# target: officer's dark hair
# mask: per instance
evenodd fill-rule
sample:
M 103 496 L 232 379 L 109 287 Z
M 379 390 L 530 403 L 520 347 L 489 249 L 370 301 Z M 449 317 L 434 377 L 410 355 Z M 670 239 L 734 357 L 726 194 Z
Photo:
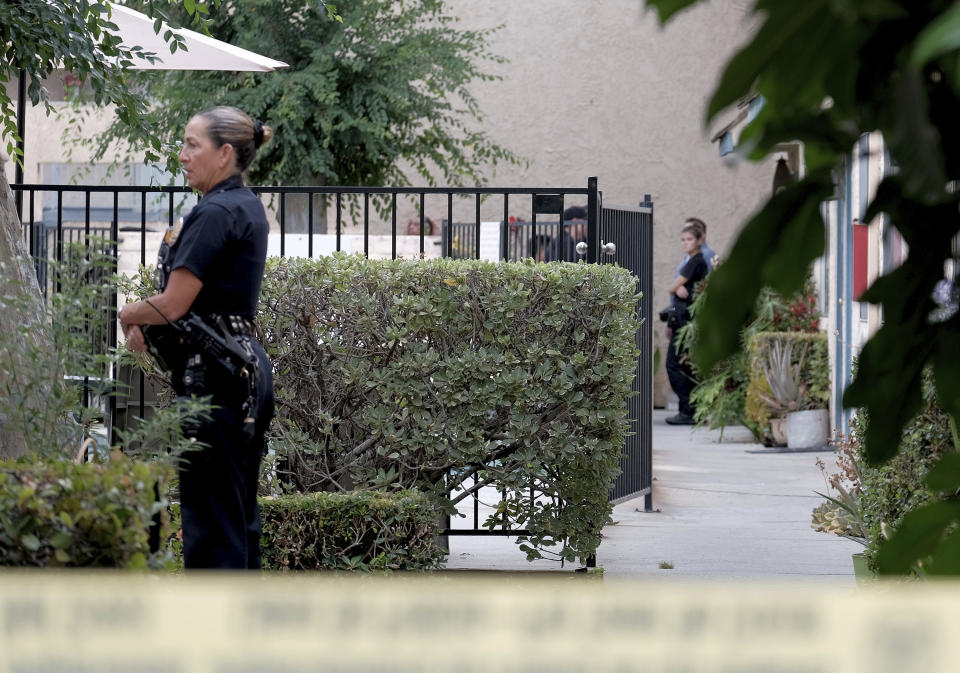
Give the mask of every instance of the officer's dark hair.
M 703 239 L 706 232 L 703 223 L 694 218 L 687 221 L 680 234 L 687 233 L 692 233 L 698 241 L 699 240 Z
M 270 127 L 252 119 L 240 109 L 230 106 L 217 106 L 205 110 L 195 115 L 207 121 L 207 134 L 217 148 L 229 143 L 234 149 L 237 166 L 240 172 L 246 171 L 253 159 L 258 148 L 272 139 L 273 133 Z
M 587 209 L 582 206 L 570 206 L 563 212 L 563 220 L 566 221 L 577 219 L 587 219 Z

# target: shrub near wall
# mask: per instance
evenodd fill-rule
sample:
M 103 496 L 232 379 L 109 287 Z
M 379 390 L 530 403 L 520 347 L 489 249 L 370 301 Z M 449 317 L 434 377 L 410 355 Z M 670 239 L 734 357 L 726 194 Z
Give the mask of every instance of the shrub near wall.
M 76 464 L 64 461 L 41 462 L 36 459 L 0 462 L 0 566 L 146 567 L 151 560 L 150 535 L 155 516 L 159 519 L 160 527 L 152 531 L 157 542 L 165 537 L 167 528 L 166 501 L 156 495 L 164 493 L 169 467 L 131 460 L 115 452 L 107 464 Z
M 274 364 L 278 414 L 272 445 L 280 452 L 287 480 L 299 492 L 361 488 L 419 488 L 449 513 L 465 492 L 448 498 L 448 491 L 487 484 L 506 490 L 506 498 L 486 524 L 525 526 L 533 534 L 521 543 L 532 559 L 554 546 L 568 561 L 593 553 L 600 541 L 600 530 L 609 518 L 608 490 L 615 475 L 627 425 L 626 407 L 635 368 L 635 278 L 618 267 L 578 264 L 493 263 L 461 260 L 383 261 L 338 255 L 314 260 L 270 260 L 257 319 Z

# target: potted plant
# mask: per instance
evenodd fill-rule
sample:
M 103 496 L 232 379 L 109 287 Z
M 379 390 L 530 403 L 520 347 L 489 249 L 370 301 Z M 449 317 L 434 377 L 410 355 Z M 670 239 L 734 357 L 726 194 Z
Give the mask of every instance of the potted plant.
M 823 475 L 826 487 L 826 493 L 815 492 L 826 500 L 813 509 L 811 526 L 814 530 L 833 534 L 850 539 L 866 547 L 868 543 L 868 527 L 864 521 L 861 497 L 863 493 L 862 478 L 856 442 L 852 439 L 841 439 L 837 441 L 838 451 L 836 461 L 837 471 L 828 475 L 824 463 L 818 458 L 817 465 Z M 859 582 L 876 577 L 868 567 L 866 557 L 862 551 L 852 555 L 855 576 Z
M 829 436 L 829 419 L 826 405 L 829 383 L 829 375 L 825 359 L 826 351 L 825 338 L 820 334 L 784 333 L 763 333 L 756 335 L 754 384 L 749 392 L 764 405 L 769 416 L 771 432 L 775 442 L 791 449 L 819 448 L 827 444 Z M 815 362 L 811 363 L 810 353 L 816 353 Z

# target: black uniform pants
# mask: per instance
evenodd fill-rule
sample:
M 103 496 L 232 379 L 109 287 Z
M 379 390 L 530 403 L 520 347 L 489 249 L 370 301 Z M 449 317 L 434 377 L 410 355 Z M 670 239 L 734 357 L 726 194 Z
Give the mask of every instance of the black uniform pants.
M 260 542 L 261 523 L 257 497 L 259 471 L 264 450 L 264 437 L 274 410 L 271 364 L 259 344 L 250 340 L 260 360 L 260 373 L 257 394 L 258 412 L 253 439 L 248 440 L 243 433 L 243 405 L 248 391 L 243 382 L 220 371 L 216 365 L 208 364 L 205 373 L 205 394 L 210 395 L 215 406 L 210 418 L 199 423 L 196 438 L 206 446 L 196 451 L 188 452 L 179 472 L 184 562 L 186 568 L 260 569 L 261 565 Z
M 692 418 L 695 410 L 690 401 L 690 395 L 697 382 L 689 361 L 681 361 L 682 354 L 676 346 L 678 328 L 673 328 L 666 356 L 666 369 L 670 386 L 679 398 L 679 413 Z

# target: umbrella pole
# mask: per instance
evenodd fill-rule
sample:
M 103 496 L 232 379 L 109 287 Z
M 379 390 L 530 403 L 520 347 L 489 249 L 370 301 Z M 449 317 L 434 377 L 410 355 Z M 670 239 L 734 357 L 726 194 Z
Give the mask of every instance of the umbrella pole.
M 15 157 L 15 177 L 14 182 L 17 184 L 23 184 L 23 169 L 25 142 L 26 88 L 26 72 L 22 68 L 19 73 L 18 86 L 17 133 L 19 137 L 17 144 L 19 151 L 19 157 Z M 22 222 L 22 190 L 17 190 L 15 198 L 16 208 L 18 217 Z

